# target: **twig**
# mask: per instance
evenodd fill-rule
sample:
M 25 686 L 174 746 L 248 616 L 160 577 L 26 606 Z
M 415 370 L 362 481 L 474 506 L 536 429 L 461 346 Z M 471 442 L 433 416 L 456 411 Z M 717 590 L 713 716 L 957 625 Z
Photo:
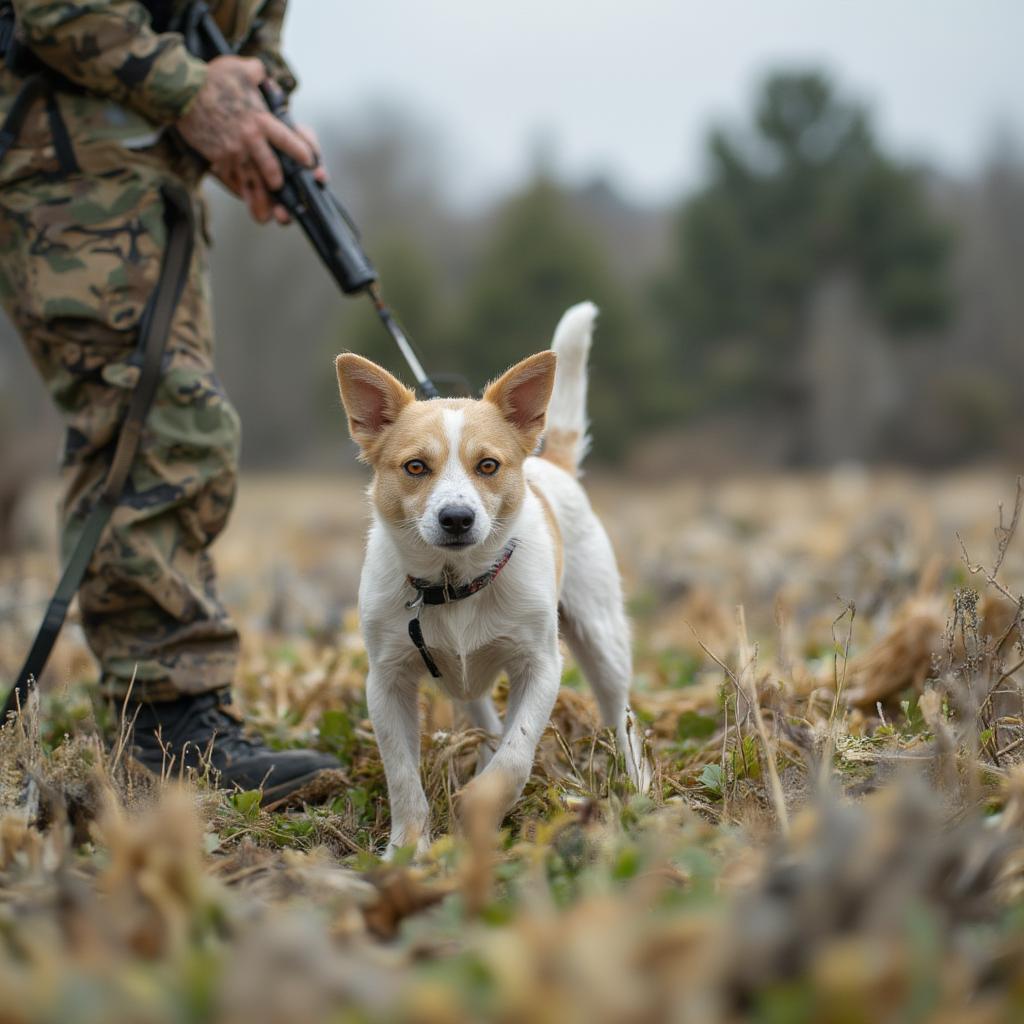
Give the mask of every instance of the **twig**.
M 364 852 L 362 847 L 335 825 L 325 819 L 321 819 L 317 821 L 316 826 L 321 829 L 337 841 L 352 853 L 359 853 Z
M 833 674 L 835 685 L 835 693 L 832 710 L 829 717 L 829 730 L 831 734 L 846 679 L 852 635 L 853 625 L 856 613 L 856 607 L 854 601 L 849 601 L 843 611 L 833 620 L 832 627 L 833 651 Z M 836 637 L 836 626 L 848 613 L 850 617 L 847 636 L 843 650 L 843 670 L 841 679 L 838 672 L 839 646 Z
M 1022 659 L 1010 668 L 1004 671 L 993 687 L 993 691 L 1019 670 L 1024 667 L 1024 659 Z
M 684 619 L 685 624 L 690 630 L 702 651 L 718 665 L 732 682 L 737 696 L 736 723 L 738 747 L 743 757 L 743 739 L 740 719 L 739 700 L 741 695 L 747 701 L 747 696 L 743 691 L 738 677 L 729 666 L 709 649 L 700 637 L 692 624 Z M 723 738 L 721 765 L 727 781 L 726 756 L 728 733 L 728 705 L 726 701 L 725 712 L 725 727 Z M 726 803 L 728 786 L 723 788 L 723 803 Z M 725 808 L 723 806 L 723 817 Z
M 781 831 L 784 837 L 789 835 L 789 822 L 784 793 L 778 773 L 773 746 L 768 735 L 756 690 L 755 670 L 757 653 L 756 648 L 750 645 L 743 606 L 739 605 L 737 609 L 740 679 L 746 680 L 749 685 L 748 700 L 753 710 L 755 725 L 760 737 L 763 747 L 772 796 Z
M 1024 596 L 1018 597 L 1016 613 L 995 645 L 994 652 L 999 653 L 1009 638 L 1013 635 L 1016 629 L 1019 639 L 1024 637 Z
M 119 734 L 114 756 L 110 770 L 112 776 L 116 772 L 130 737 L 133 733 L 136 720 L 141 709 L 141 702 L 137 704 L 135 711 L 131 718 L 130 723 L 127 719 L 127 710 L 136 679 L 137 665 L 133 672 L 123 700 L 120 718 Z
M 1000 758 L 1024 745 L 1024 737 L 1020 737 L 1009 744 L 997 752 Z
M 992 573 L 979 563 L 975 564 L 971 562 L 961 534 L 957 531 L 955 535 L 960 546 L 964 564 L 971 575 L 983 575 L 987 582 L 1017 606 L 1020 601 L 1020 597 L 1012 593 L 998 581 Z
M 1010 523 L 1004 527 L 1003 518 L 1003 505 L 999 502 L 999 524 L 995 529 L 997 540 L 997 558 L 992 570 L 993 579 L 997 576 L 1003 562 L 1007 550 L 1017 530 L 1024 502 L 1024 476 L 1019 475 L 1016 480 L 1016 489 L 1014 509 Z

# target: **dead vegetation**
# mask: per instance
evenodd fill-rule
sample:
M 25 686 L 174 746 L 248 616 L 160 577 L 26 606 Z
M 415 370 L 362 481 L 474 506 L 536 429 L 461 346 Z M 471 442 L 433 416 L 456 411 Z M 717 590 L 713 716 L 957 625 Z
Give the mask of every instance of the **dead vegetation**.
M 256 793 L 218 794 L 202 780 L 155 782 L 98 740 L 119 727 L 110 709 L 92 706 L 72 634 L 45 697 L 0 732 L 0 1021 L 739 1021 L 1004 1021 L 1024 1014 L 1024 648 L 1021 631 L 1024 537 L 1016 536 L 1023 492 L 992 535 L 991 511 L 1005 480 L 976 477 L 932 482 L 848 476 L 799 481 L 775 480 L 643 493 L 595 491 L 625 561 L 637 624 L 637 709 L 658 769 L 652 795 L 633 794 L 610 735 L 599 730 L 590 697 L 571 665 L 524 799 L 496 835 L 484 793 L 450 835 L 459 788 L 472 776 L 481 735 L 453 719 L 450 705 L 425 689 L 423 768 L 438 836 L 425 863 L 383 866 L 374 855 L 388 832 L 384 784 L 361 689 L 366 659 L 345 596 L 353 584 L 321 570 L 358 559 L 357 511 L 317 484 L 293 484 L 295 501 L 272 524 L 261 502 L 245 508 L 222 556 L 228 590 L 249 631 L 238 693 L 254 726 L 277 743 L 311 742 L 338 755 L 340 775 L 306 806 L 260 808 Z M 277 551 L 304 580 L 298 598 L 281 584 L 282 566 L 252 555 Z M 39 557 L 2 585 L 43 589 L 24 570 Z M 30 617 L 9 615 L 0 628 L 15 637 Z M 317 615 L 342 619 L 335 643 L 323 642 L 330 625 Z

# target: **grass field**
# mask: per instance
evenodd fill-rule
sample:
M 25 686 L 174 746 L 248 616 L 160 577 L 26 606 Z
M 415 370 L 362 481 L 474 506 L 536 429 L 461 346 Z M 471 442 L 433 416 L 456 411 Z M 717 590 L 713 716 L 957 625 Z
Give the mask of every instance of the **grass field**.
M 353 608 L 365 524 L 359 481 L 276 477 L 245 480 L 234 523 L 217 548 L 225 596 L 246 632 L 238 696 L 251 723 L 276 744 L 312 743 L 338 754 L 342 775 L 317 802 L 261 811 L 256 793 L 218 794 L 203 780 L 155 782 L 97 739 L 119 723 L 89 701 L 90 662 L 73 625 L 62 642 L 42 703 L 0 733 L 0 1022 L 361 1021 L 915 1021 L 990 1022 L 1024 1019 L 1024 660 L 1019 596 L 1024 588 L 1024 536 L 1013 537 L 1015 481 L 1009 472 L 923 477 L 849 470 L 824 475 L 654 484 L 595 478 L 589 487 L 620 555 L 635 626 L 635 702 L 657 770 L 652 794 L 634 794 L 579 673 L 568 663 L 558 704 L 524 797 L 497 837 L 471 819 L 451 834 L 453 797 L 472 774 L 479 739 L 429 687 L 423 690 L 423 767 L 437 838 L 425 862 L 382 865 L 375 857 L 387 835 L 388 806 L 363 694 L 365 657 Z M 47 538 L 51 491 L 32 494 L 24 519 L 34 549 L 0 566 L 0 669 L 13 673 L 55 573 Z

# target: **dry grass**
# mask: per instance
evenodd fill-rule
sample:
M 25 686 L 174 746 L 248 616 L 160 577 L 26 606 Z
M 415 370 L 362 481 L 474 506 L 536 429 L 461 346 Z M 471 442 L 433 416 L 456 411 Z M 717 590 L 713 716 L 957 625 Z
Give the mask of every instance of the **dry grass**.
M 254 794 L 219 795 L 204 784 L 156 784 L 98 741 L 118 724 L 88 701 L 89 662 L 72 630 L 62 645 L 44 701 L 0 733 L 0 1023 L 27 1021 L 837 1021 L 1003 1021 L 1024 1015 L 1024 671 L 1017 597 L 1024 582 L 1024 536 L 1011 541 L 1012 480 L 988 474 L 934 479 L 850 474 L 622 490 L 603 480 L 591 486 L 622 556 L 637 625 L 636 703 L 658 770 L 653 795 L 633 794 L 610 736 L 598 729 L 593 703 L 571 666 L 523 801 L 495 835 L 486 801 L 464 810 L 464 832 L 448 834 L 458 790 L 471 777 L 481 736 L 453 719 L 450 705 L 425 688 L 423 769 L 438 837 L 425 863 L 382 866 L 374 855 L 387 834 L 387 803 L 362 691 L 366 659 L 351 610 L 363 525 L 354 483 L 251 481 L 219 554 L 227 595 L 247 630 L 239 694 L 251 722 L 275 743 L 312 742 L 339 755 L 342 774 L 304 807 L 261 809 Z M 48 584 L 50 561 L 42 548 L 0 568 L 0 665 L 9 673 Z M 1002 529 L 992 536 L 999 499 L 1008 501 Z

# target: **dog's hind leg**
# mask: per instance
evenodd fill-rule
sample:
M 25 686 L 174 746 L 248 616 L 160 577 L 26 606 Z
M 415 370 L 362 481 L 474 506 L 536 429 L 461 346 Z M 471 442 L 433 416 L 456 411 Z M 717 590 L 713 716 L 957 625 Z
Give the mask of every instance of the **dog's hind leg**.
M 629 705 L 629 686 L 632 670 L 628 631 L 622 612 L 583 620 L 563 616 L 563 634 L 597 700 L 605 726 L 614 729 L 618 746 L 624 757 L 630 777 L 639 792 L 645 792 L 650 784 L 650 766 L 644 753 L 643 740 L 638 722 Z
M 476 772 L 478 774 L 484 769 L 497 749 L 503 729 L 503 723 L 489 694 L 475 700 L 464 702 L 462 706 L 473 726 L 482 730 L 488 734 L 486 738 L 482 740 L 479 748 Z
M 624 608 L 618 572 L 610 542 L 602 526 L 594 519 L 583 544 L 570 554 L 562 598 L 562 633 L 596 698 L 605 726 L 613 729 L 631 779 L 639 792 L 645 792 L 650 787 L 651 773 L 638 720 L 629 705 L 629 690 L 632 679 L 632 658 L 630 632 Z

